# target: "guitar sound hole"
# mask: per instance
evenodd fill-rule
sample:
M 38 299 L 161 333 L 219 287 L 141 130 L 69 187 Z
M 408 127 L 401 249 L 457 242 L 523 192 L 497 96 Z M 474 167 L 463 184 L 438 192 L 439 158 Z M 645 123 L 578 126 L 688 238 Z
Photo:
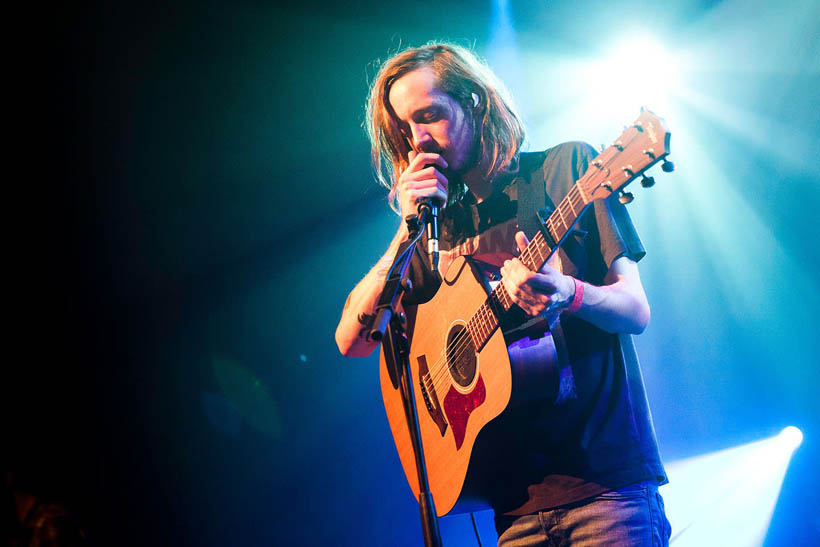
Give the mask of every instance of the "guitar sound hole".
M 463 325 L 455 325 L 448 334 L 446 350 L 447 360 L 448 366 L 452 377 L 460 386 L 465 387 L 469 386 L 472 382 L 476 372 L 476 357 L 472 340 L 465 326 Z

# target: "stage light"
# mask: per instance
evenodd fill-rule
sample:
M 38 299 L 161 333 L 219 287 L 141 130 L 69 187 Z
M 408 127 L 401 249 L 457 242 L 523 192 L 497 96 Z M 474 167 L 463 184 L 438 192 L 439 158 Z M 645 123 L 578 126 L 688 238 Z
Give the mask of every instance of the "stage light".
M 763 544 L 770 521 L 791 456 L 802 440 L 802 434 L 798 428 L 790 425 L 773 437 L 752 443 L 667 464 L 670 483 L 661 488 L 673 533 L 672 540 L 676 547 L 711 545 L 755 546 Z
M 796 450 L 798 446 L 802 443 L 803 437 L 802 431 L 798 428 L 794 426 L 788 426 L 782 430 L 779 436 L 782 440 L 785 446 L 789 448 L 792 451 Z
M 587 94 L 586 101 L 596 116 L 613 117 L 617 119 L 630 119 L 643 105 L 657 112 L 668 112 L 671 108 L 671 98 L 679 85 L 678 70 L 679 58 L 663 46 L 660 40 L 643 31 L 635 31 L 628 37 L 616 42 L 608 48 L 602 57 L 588 62 L 581 72 Z

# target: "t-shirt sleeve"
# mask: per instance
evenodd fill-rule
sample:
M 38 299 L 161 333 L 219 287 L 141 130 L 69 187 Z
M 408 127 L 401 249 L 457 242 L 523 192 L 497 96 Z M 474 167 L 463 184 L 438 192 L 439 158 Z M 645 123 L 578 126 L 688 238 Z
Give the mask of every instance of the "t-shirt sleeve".
M 637 263 L 646 253 L 625 206 L 618 201 L 618 195 L 613 195 L 604 200 L 597 200 L 593 202 L 595 224 L 599 238 L 601 256 L 607 268 L 611 267 L 613 261 L 624 255 Z M 591 145 L 584 143 L 569 143 L 573 152 L 572 156 L 574 160 L 574 180 L 576 181 L 584 174 L 597 153 Z
M 597 200 L 593 203 L 595 220 L 600 240 L 601 254 L 607 268 L 611 267 L 612 263 L 621 256 L 625 256 L 637 262 L 646 254 L 645 250 L 625 206 L 618 201 L 617 194 L 605 200 Z

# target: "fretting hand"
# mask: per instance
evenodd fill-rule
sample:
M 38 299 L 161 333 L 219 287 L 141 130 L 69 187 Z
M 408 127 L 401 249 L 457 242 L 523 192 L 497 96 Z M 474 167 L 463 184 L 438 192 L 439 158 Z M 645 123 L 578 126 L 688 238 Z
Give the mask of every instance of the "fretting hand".
M 546 264 L 537 272 L 530 271 L 518 258 L 505 261 L 501 269 L 502 281 L 513 302 L 521 308 L 529 315 L 548 314 L 552 312 L 559 312 L 570 305 L 574 295 L 575 285 L 571 277 L 564 275 L 554 268 Z M 528 244 L 527 236 L 519 230 L 514 237 L 520 252 L 524 250 Z

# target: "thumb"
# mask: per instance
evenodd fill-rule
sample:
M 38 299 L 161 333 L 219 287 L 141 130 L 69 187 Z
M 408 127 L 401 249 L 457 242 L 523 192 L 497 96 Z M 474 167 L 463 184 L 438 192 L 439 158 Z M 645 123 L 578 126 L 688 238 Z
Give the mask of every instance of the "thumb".
M 515 235 L 515 240 L 519 251 L 523 251 L 529 243 L 529 241 L 523 231 L 518 231 Z

